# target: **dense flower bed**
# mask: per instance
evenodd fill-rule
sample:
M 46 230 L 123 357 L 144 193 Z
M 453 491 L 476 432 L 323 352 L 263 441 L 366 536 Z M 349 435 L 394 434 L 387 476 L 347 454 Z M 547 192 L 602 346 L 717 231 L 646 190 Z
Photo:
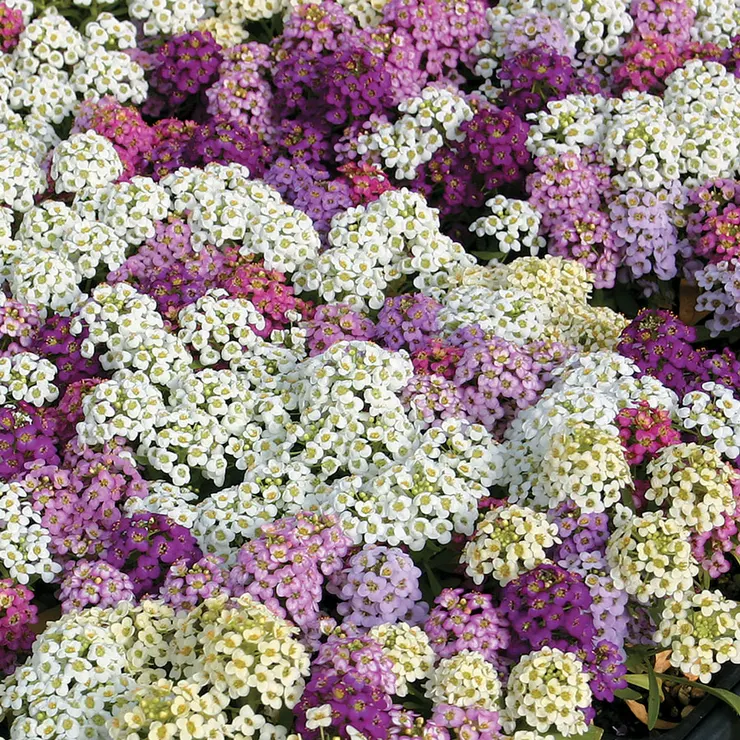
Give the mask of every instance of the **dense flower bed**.
M 740 329 L 740 6 L 732 0 L 380 0 L 0 0 L 0 722 L 0 736 L 18 740 L 393 740 L 559 740 L 564 737 L 635 737 L 680 720 L 689 711 L 668 701 L 681 680 L 708 687 L 726 663 L 740 663 L 740 360 L 731 349 Z

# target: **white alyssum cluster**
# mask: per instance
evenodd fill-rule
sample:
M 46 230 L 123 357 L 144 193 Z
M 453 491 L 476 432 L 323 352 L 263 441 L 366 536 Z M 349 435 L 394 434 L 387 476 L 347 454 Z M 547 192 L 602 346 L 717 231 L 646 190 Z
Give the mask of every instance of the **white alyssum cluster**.
M 394 170 L 395 179 L 415 179 L 419 166 L 429 161 L 438 150 L 446 144 L 463 140 L 465 135 L 459 130 L 460 124 L 473 118 L 474 112 L 463 97 L 441 87 L 430 86 L 423 89 L 419 96 L 408 99 L 398 106 L 400 116 L 395 123 L 378 123 L 372 132 L 359 135 L 357 143 L 357 154 L 377 163 L 387 170 Z
M 47 153 L 49 148 L 45 143 L 27 130 L 23 126 L 15 127 L 13 122 L 9 122 L 10 127 L 3 129 L 3 124 L 0 122 L 0 150 L 10 153 L 20 152 L 30 154 L 37 162 L 41 162 Z
M 332 220 L 332 227 L 328 237 L 330 247 L 315 259 L 304 262 L 293 277 L 297 292 L 317 291 L 326 302 L 346 302 L 357 310 L 378 309 L 383 305 L 387 286 L 406 275 L 415 275 L 414 284 L 419 290 L 460 266 L 474 264 L 472 257 L 459 245 L 441 233 L 438 211 L 430 208 L 422 196 L 405 188 L 386 192 L 368 206 L 359 206 L 337 214 Z
M 320 238 L 310 218 L 299 210 L 288 204 L 282 202 L 272 205 L 266 205 L 250 213 L 249 224 L 243 243 L 243 252 L 252 252 L 263 255 L 266 268 L 278 270 L 287 273 L 292 273 L 299 269 L 304 263 L 317 257 L 321 248 Z
M 439 312 L 438 321 L 448 334 L 463 326 L 478 325 L 484 332 L 520 345 L 546 337 L 552 314 L 547 302 L 530 297 L 527 292 L 515 289 L 502 289 L 494 290 L 482 285 L 471 285 L 452 289 L 442 297 L 443 309 Z
M 546 514 L 527 507 L 512 504 L 497 507 L 488 511 L 476 526 L 474 537 L 466 544 L 461 560 L 466 566 L 466 573 L 478 584 L 482 584 L 489 576 L 504 585 L 523 573 L 547 561 L 547 549 L 560 542 L 557 525 L 548 522 Z
M 24 152 L 18 151 L 0 142 L 0 205 L 4 205 L 20 213 L 26 212 L 33 207 L 35 197 L 44 191 L 46 187 L 46 182 L 43 171 L 38 162 L 31 152 Z
M 61 255 L 73 264 L 80 278 L 93 279 L 99 271 L 111 272 L 121 266 L 126 260 L 127 245 L 110 227 L 103 223 L 92 221 L 81 221 L 74 224 L 65 236 L 59 247 Z
M 589 684 L 591 676 L 574 654 L 546 646 L 542 649 L 524 656 L 512 669 L 508 680 L 505 707 L 503 711 L 504 726 L 507 731 L 513 731 L 517 722 L 522 720 L 542 734 L 554 730 L 567 737 L 583 734 L 587 731 L 585 711 L 592 705 L 592 694 Z
M 683 673 L 695 676 L 703 683 L 708 683 L 726 662 L 740 663 L 740 604 L 727 598 L 718 590 L 714 591 L 705 590 L 699 593 L 685 593 L 667 601 L 662 613 L 662 618 L 654 638 L 658 643 L 671 650 L 670 658 L 671 664 Z
M 2 272 L 8 278 L 13 297 L 35 303 L 45 310 L 50 309 L 65 316 L 83 300 L 78 284 L 85 279 L 91 279 L 119 266 L 125 261 L 127 245 L 106 225 L 94 220 L 84 220 L 62 202 L 48 200 L 26 212 L 17 232 L 18 241 L 0 248 L 3 258 Z
M 229 48 L 238 45 L 247 41 L 249 37 L 247 30 L 241 25 L 232 23 L 218 16 L 212 16 L 207 18 L 203 18 L 197 25 L 196 30 L 211 33 L 215 41 L 223 48 Z
M 191 229 L 193 247 L 197 250 L 207 243 L 220 247 L 229 241 L 241 244 L 241 254 L 261 253 L 268 268 L 292 273 L 307 262 L 316 258 L 321 248 L 320 238 L 308 216 L 284 202 L 277 191 L 263 182 L 250 179 L 249 169 L 241 165 L 223 165 L 211 163 L 204 168 L 181 168 L 164 178 L 160 183 L 170 195 L 174 212 L 185 217 Z
M 643 188 L 653 191 L 667 187 L 679 177 L 685 134 L 677 125 L 671 112 L 660 97 L 635 91 L 626 91 L 621 98 L 614 98 L 607 103 L 601 152 L 606 162 L 612 165 L 617 172 L 611 179 L 615 186 L 623 191 L 635 188 Z
M 243 0 L 216 0 L 216 10 L 219 17 L 237 25 L 268 19 L 279 13 L 283 13 L 289 4 L 289 0 Z
M 721 455 L 713 448 L 693 443 L 683 443 L 663 448 L 647 466 L 650 485 L 644 496 L 667 510 L 669 515 L 693 531 L 700 533 L 709 531 L 724 524 L 726 515 L 732 515 L 738 505 L 732 491 L 740 478 L 731 465 L 723 461 Z
M 60 254 L 46 250 L 18 245 L 21 249 L 13 255 L 9 284 L 13 298 L 25 303 L 33 303 L 40 307 L 41 313 L 45 316 L 49 310 L 68 316 L 83 297 L 78 285 L 80 275 L 72 262 Z
M 361 28 L 372 26 L 376 26 L 381 23 L 383 8 L 387 5 L 390 0 L 339 0 L 339 4 L 356 19 Z
M 34 112 L 29 112 L 24 115 L 10 109 L 6 101 L 10 94 L 10 80 L 3 79 L 4 73 L 9 71 L 7 61 L 4 66 L 0 56 L 0 140 L 4 148 L 33 154 L 38 162 L 42 163 L 48 151 L 59 143 L 60 138 L 49 121 L 43 118 Z M 14 80 L 16 76 L 11 72 L 11 76 Z
M 28 112 L 38 120 L 53 124 L 61 124 L 67 116 L 72 114 L 77 103 L 77 97 L 67 72 L 44 62 L 38 68 L 37 72 L 16 75 L 7 100 L 12 109 L 21 113 Z
M 740 82 L 719 63 L 692 59 L 666 78 L 666 88 L 663 100 L 666 114 L 676 126 L 682 138 L 679 165 L 682 178 L 689 188 L 717 178 L 733 178 L 740 165 Z
M 553 386 L 545 391 L 534 405 L 521 411 L 505 432 L 504 457 L 505 484 L 509 487 L 509 501 L 546 508 L 549 500 L 549 485 L 543 469 L 543 462 L 548 451 L 549 440 L 567 425 L 583 422 L 595 427 L 602 428 L 613 424 L 620 409 L 643 400 L 658 408 L 674 413 L 678 405 L 675 393 L 650 376 L 639 377 L 639 369 L 635 363 L 612 351 L 579 353 L 569 358 L 563 365 Z
M 129 181 L 110 184 L 93 194 L 92 199 L 98 219 L 112 229 L 117 236 L 132 246 L 139 246 L 155 235 L 155 222 L 166 220 L 171 206 L 171 201 L 166 189 L 148 177 L 134 176 Z
M 368 633 L 369 637 L 379 643 L 383 649 L 383 654 L 391 660 L 393 664 L 392 670 L 396 677 L 396 686 L 395 695 L 402 697 L 407 696 L 409 691 L 409 684 L 431 678 L 436 658 L 428 637 L 421 627 L 411 625 L 405 622 L 379 624 L 371 628 Z
M 687 592 L 691 589 L 694 577 L 699 573 L 699 567 L 693 555 L 689 539 L 690 531 L 685 525 L 660 510 L 629 518 L 612 532 L 607 544 L 606 557 L 615 586 L 626 591 L 643 604 L 649 604 L 655 599 Z
M 16 233 L 16 237 L 20 242 L 32 244 L 34 247 L 51 251 L 58 251 L 70 230 L 80 225 L 83 221 L 71 208 L 61 201 L 51 200 L 45 200 L 25 213 Z
M 547 102 L 545 110 L 526 115 L 531 124 L 526 144 L 528 150 L 536 157 L 559 154 L 565 152 L 580 152 L 582 148 L 596 146 L 601 142 L 603 136 L 605 97 L 598 95 L 570 95 L 561 100 Z
M 215 218 L 206 212 L 213 210 L 213 206 L 220 197 L 235 197 L 237 204 L 248 212 L 250 208 L 282 202 L 279 193 L 262 182 L 251 180 L 248 168 L 238 164 L 225 165 L 216 163 L 210 163 L 203 168 L 180 167 L 159 181 L 171 196 L 174 215 L 188 218 L 188 222 L 194 232 L 202 231 L 204 219 Z M 225 238 L 238 241 L 243 238 L 245 225 L 241 224 L 241 231 L 229 232 L 229 236 L 225 237 L 214 230 L 209 231 L 208 238 L 213 243 L 220 245 Z M 223 227 L 228 228 L 228 222 L 224 220 Z M 189 214 L 196 217 L 190 219 Z
M 502 480 L 503 457 L 501 445 L 493 439 L 490 433 L 484 426 L 460 419 L 453 418 L 444 420 L 437 426 L 429 428 L 420 439 L 418 449 L 430 458 L 450 467 L 459 476 L 474 481 L 487 488 L 500 484 Z
M 53 8 L 49 8 L 40 16 L 29 23 L 12 55 L 6 55 L 12 63 L 12 83 L 7 99 L 11 109 L 20 112 L 29 112 L 40 121 L 60 124 L 69 115 L 73 113 L 79 97 L 97 99 L 105 95 L 111 95 L 121 102 L 143 102 L 148 90 L 143 68 L 122 50 L 135 47 L 135 26 L 127 21 L 118 21 L 110 12 L 101 13 L 85 30 L 84 36 Z
M 426 696 L 436 705 L 445 704 L 462 707 L 476 707 L 491 711 L 499 710 L 501 704 L 502 688 L 495 666 L 484 658 L 482 654 L 476 651 L 466 649 L 451 657 L 441 660 L 426 685 Z
M 307 465 L 296 460 L 269 459 L 246 472 L 243 485 L 248 486 L 255 498 L 264 502 L 265 506 L 275 507 L 279 516 L 294 515 L 309 508 L 309 498 L 319 484 L 316 476 Z
M 545 248 L 545 239 L 539 235 L 541 214 L 526 201 L 508 198 L 502 195 L 497 195 L 485 202 L 486 206 L 491 212 L 470 224 L 470 231 L 475 232 L 478 237 L 490 236 L 495 239 L 497 250 L 505 254 L 512 252 L 529 252 L 533 257 Z
M 80 441 L 91 446 L 102 445 L 118 436 L 133 442 L 141 435 L 153 429 L 158 417 L 164 410 L 163 398 L 161 393 L 144 372 L 125 369 L 115 373 L 112 378 L 97 385 L 83 400 L 84 419 L 77 424 L 77 431 Z
M 124 503 L 124 512 L 129 516 L 138 513 L 146 512 L 166 515 L 176 523 L 187 528 L 191 529 L 198 516 L 196 505 L 199 496 L 188 488 L 183 486 L 177 486 L 165 481 L 149 481 L 148 486 L 148 494 L 142 498 L 134 496 L 128 498 Z
M 593 3 L 586 0 L 547 0 L 542 3 L 542 8 L 547 14 L 559 19 L 563 25 L 568 40 L 586 55 L 596 58 L 597 62 L 602 61 L 604 57 L 613 57 L 618 54 L 623 37 L 632 30 L 633 20 L 630 14 L 630 0 L 597 0 Z M 521 0 L 515 0 L 512 4 L 518 5 Z
M 691 29 L 692 39 L 700 42 L 716 44 L 724 49 L 731 48 L 733 38 L 740 34 L 740 6 L 733 0 L 688 0 L 687 5 L 696 13 Z
M 418 449 L 410 458 L 381 470 L 364 484 L 358 475 L 340 479 L 332 488 L 327 500 L 330 508 L 338 513 L 345 532 L 357 543 L 386 543 L 394 547 L 405 543 L 412 551 L 421 551 L 429 540 L 445 545 L 450 542 L 454 533 L 471 535 L 474 530 L 478 503 L 486 494 L 486 489 L 475 481 L 466 480 L 449 467 L 430 459 Z
M 70 81 L 74 90 L 84 98 L 96 101 L 105 96 L 114 96 L 120 103 L 142 104 L 148 95 L 148 85 L 145 79 L 145 72 L 142 66 L 124 52 L 119 50 L 109 51 L 99 46 L 93 46 L 75 67 Z
M 26 76 L 36 73 L 44 63 L 58 70 L 69 69 L 82 59 L 85 53 L 85 44 L 82 35 L 62 16 L 54 8 L 50 8 L 26 26 L 13 53 L 15 67 L 20 74 Z
M 129 14 L 132 19 L 143 21 L 143 31 L 146 36 L 167 35 L 176 35 L 195 30 L 199 21 L 205 15 L 205 5 L 199 0 L 128 0 L 128 6 Z
M 256 344 L 258 339 L 252 328 L 264 329 L 264 318 L 248 299 L 231 298 L 225 290 L 215 289 L 209 291 L 194 303 L 184 307 L 178 315 L 178 322 L 181 328 L 177 335 L 181 341 L 193 347 L 202 365 L 207 366 L 216 364 L 221 361 L 230 362 L 239 358 L 246 348 Z
M 163 320 L 157 309 L 156 301 L 150 296 L 142 294 L 130 285 L 122 282 L 113 284 L 103 283 L 96 287 L 74 317 L 70 326 L 71 334 L 80 335 L 85 327 L 89 330 L 88 338 L 83 341 L 80 348 L 83 356 L 92 357 L 95 352 L 96 345 L 119 346 L 128 342 L 128 335 L 145 333 L 165 327 Z
M 716 451 L 730 460 L 734 460 L 740 456 L 740 403 L 735 398 L 731 389 L 721 384 L 708 382 L 702 385 L 702 390 L 692 391 L 685 395 L 677 412 L 683 428 L 696 435 L 704 444 L 711 444 Z
M 417 433 L 405 413 L 398 394 L 414 373 L 411 363 L 405 354 L 387 351 L 370 342 L 342 342 L 332 345 L 325 352 L 303 362 L 297 370 L 295 381 L 291 386 L 292 403 L 297 406 L 299 426 L 298 435 L 303 447 L 297 459 L 325 477 L 331 476 L 341 468 L 353 475 L 369 477 L 390 463 L 404 458 L 411 452 Z
M 167 408 L 158 418 L 156 427 L 142 437 L 140 451 L 154 468 L 168 475 L 176 486 L 188 484 L 195 471 L 222 486 L 229 462 L 227 456 L 234 447 L 238 449 L 260 402 L 264 405 L 273 398 L 268 394 L 258 394 L 252 391 L 242 377 L 230 370 L 214 370 L 207 368 L 196 373 L 185 371 L 176 376 L 170 385 Z M 287 421 L 282 414 L 276 413 L 275 422 Z M 275 431 L 284 439 L 283 429 L 279 426 Z
M 18 482 L 1 482 L 0 487 L 0 562 L 11 578 L 22 584 L 27 584 L 40 578 L 44 583 L 51 583 L 62 569 L 53 559 L 49 548 L 51 540 L 50 532 L 41 524 L 41 514 L 34 510 L 26 492 Z
M 96 18 L 85 26 L 84 33 L 88 51 L 100 48 L 111 51 L 136 48 L 136 26 L 129 21 L 119 19 L 109 12 L 101 12 Z
M 40 357 L 32 352 L 17 352 L 9 356 L 0 357 L 0 404 L 24 401 L 38 407 L 42 406 L 55 400 L 59 394 L 57 386 L 53 384 L 57 371 L 56 366 L 48 360 Z
M 99 737 L 98 728 L 103 728 L 111 717 L 112 707 L 126 691 L 135 687 L 136 683 L 128 668 L 126 641 L 117 639 L 104 617 L 108 612 L 97 608 L 65 615 L 50 623 L 34 643 L 30 658 L 7 681 L 0 699 L 2 710 L 10 714 L 11 723 L 10 737 L 14 740 L 31 737 L 43 737 L 49 740 L 81 740 L 91 736 L 90 730 L 95 728 L 93 737 Z
M 117 333 L 106 342 L 107 350 L 100 357 L 101 366 L 107 370 L 129 369 L 145 372 L 154 384 L 163 388 L 169 387 L 183 375 L 189 373 L 194 360 L 181 339 L 162 328 L 155 327 L 147 330 Z
M 569 499 L 574 502 L 582 512 L 603 512 L 621 500 L 623 491 L 631 489 L 632 479 L 629 466 L 625 458 L 618 429 L 612 425 L 597 427 L 582 422 L 568 424 L 551 438 L 548 451 L 543 459 L 543 470 L 546 476 L 550 507 L 555 508 L 559 502 Z
M 235 564 L 238 551 L 245 543 L 257 536 L 260 527 L 278 518 L 278 508 L 253 495 L 253 487 L 246 482 L 236 486 L 223 489 L 211 495 L 195 507 L 196 517 L 191 530 L 203 552 L 224 557 L 227 566 Z
M 734 286 L 740 277 L 740 261 L 733 259 L 705 265 L 694 274 L 697 285 L 703 290 L 696 301 L 696 308 L 700 311 L 706 311 L 711 314 L 705 324 L 713 338 L 724 332 L 729 332 L 740 326 L 740 312 L 734 295 L 735 291 Z
M 72 135 L 55 147 L 52 159 L 50 174 L 55 183 L 56 193 L 75 193 L 104 186 L 118 179 L 123 173 L 124 167 L 116 150 L 109 140 L 92 131 Z

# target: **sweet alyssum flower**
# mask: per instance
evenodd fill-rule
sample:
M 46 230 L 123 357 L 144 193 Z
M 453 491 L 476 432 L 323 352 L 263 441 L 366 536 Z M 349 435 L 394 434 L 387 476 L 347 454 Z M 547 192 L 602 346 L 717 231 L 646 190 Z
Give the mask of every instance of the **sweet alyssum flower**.
M 699 567 L 693 555 L 688 535 L 690 530 L 684 523 L 658 510 L 630 518 L 612 533 L 607 546 L 606 555 L 615 585 L 633 595 L 641 603 L 648 603 L 654 598 L 662 598 L 668 595 L 685 593 L 691 588 L 694 577 L 699 573 Z
M 435 660 L 435 655 L 427 635 L 420 627 L 401 621 L 394 624 L 388 622 L 371 627 L 368 633 L 369 637 L 381 645 L 384 653 L 393 663 L 393 671 L 396 677 L 395 694 L 402 697 L 408 695 L 409 689 L 408 684 L 415 683 L 429 678 L 433 672 Z
M 668 600 L 663 610 L 661 622 L 655 636 L 655 640 L 672 651 L 670 656 L 671 664 L 685 673 L 698 677 L 701 682 L 708 683 L 725 662 L 740 663 L 738 644 L 740 637 L 740 605 L 722 595 L 719 590 L 711 591 L 705 590 L 699 593 L 684 594 Z
M 464 707 L 474 706 L 494 711 L 500 707 L 502 686 L 495 667 L 476 651 L 465 649 L 451 657 L 442 659 L 427 683 L 426 696 L 436 704 L 448 704 Z
M 699 533 L 706 532 L 724 523 L 724 516 L 735 512 L 736 503 L 733 494 L 733 486 L 738 480 L 738 474 L 729 464 L 725 463 L 714 449 L 693 443 L 672 445 L 663 449 L 647 466 L 650 486 L 644 494 L 646 499 L 655 501 L 657 505 L 667 504 L 668 514 L 677 521 Z
M 398 549 L 374 545 L 367 545 L 348 560 L 345 568 L 333 574 L 327 586 L 328 591 L 341 599 L 336 611 L 345 618 L 344 623 L 355 624 L 366 627 L 401 620 L 414 624 L 420 622 L 426 614 L 426 606 L 421 600 L 421 592 L 418 585 L 421 572 L 414 564 L 410 557 Z
M 551 506 L 567 499 L 574 501 L 583 512 L 602 512 L 621 500 L 623 492 L 631 487 L 632 479 L 627 462 L 624 456 L 617 429 L 613 425 L 597 428 L 585 423 L 566 425 L 563 431 L 553 436 L 543 462 L 543 468 L 548 480 L 548 493 Z
M 552 728 L 566 736 L 584 734 L 594 715 L 591 705 L 592 695 L 588 682 L 589 676 L 581 662 L 571 653 L 544 646 L 541 650 L 527 654 L 512 668 L 508 681 L 503 716 L 505 728 L 512 730 L 520 718 L 543 734 Z
M 684 428 L 698 436 L 699 440 L 706 444 L 711 444 L 716 451 L 731 461 L 740 456 L 740 402 L 734 396 L 732 389 L 719 383 L 710 382 L 702 384 L 701 389 L 689 392 L 683 399 L 677 413 Z
M 547 560 L 546 550 L 559 542 L 557 526 L 548 522 L 545 514 L 526 507 L 515 505 L 502 505 L 489 510 L 477 524 L 474 535 L 466 545 L 461 560 L 466 566 L 466 573 L 478 584 L 482 584 L 489 575 L 503 585 L 514 579 L 522 572 L 533 569 L 537 565 Z

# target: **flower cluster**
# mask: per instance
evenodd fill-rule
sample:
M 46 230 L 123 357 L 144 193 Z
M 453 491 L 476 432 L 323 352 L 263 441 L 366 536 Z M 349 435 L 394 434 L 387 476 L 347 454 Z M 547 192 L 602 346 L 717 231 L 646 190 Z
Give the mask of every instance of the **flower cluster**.
M 327 587 L 330 593 L 334 593 L 341 600 L 336 611 L 343 617 L 346 624 L 355 624 L 365 627 L 401 620 L 416 624 L 425 616 L 426 604 L 419 603 L 422 595 L 417 583 L 421 572 L 413 563 L 410 557 L 398 549 L 374 545 L 368 545 L 350 558 L 345 569 L 333 573 Z
M 482 583 L 485 577 L 490 575 L 504 585 L 515 578 L 521 573 L 534 568 L 547 560 L 546 550 L 559 542 L 557 526 L 548 522 L 546 515 L 526 507 L 511 505 L 496 507 L 488 511 L 476 527 L 474 538 L 466 545 L 462 560 L 466 565 L 466 571 L 476 583 Z
M 400 740 L 534 740 L 593 735 L 621 721 L 625 683 L 650 694 L 631 674 L 648 675 L 653 655 L 670 650 L 672 669 L 710 683 L 724 663 L 740 663 L 737 563 L 740 547 L 740 360 L 733 349 L 740 316 L 740 12 L 732 0 L 480 0 L 0 0 L 0 735 L 15 740 Z

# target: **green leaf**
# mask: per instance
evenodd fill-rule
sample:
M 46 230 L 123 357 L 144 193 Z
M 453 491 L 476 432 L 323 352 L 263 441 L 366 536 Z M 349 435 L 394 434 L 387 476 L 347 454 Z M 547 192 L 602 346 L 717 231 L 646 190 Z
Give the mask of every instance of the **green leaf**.
M 647 667 L 647 675 L 649 683 L 649 688 L 647 712 L 647 726 L 649 730 L 654 729 L 658 719 L 660 709 L 661 697 L 661 691 L 657 680 L 655 671 L 652 665 L 648 662 Z
M 504 253 L 500 251 L 473 251 L 470 253 L 482 260 L 487 260 L 496 259 L 500 260 L 504 255 Z
M 740 716 L 740 697 L 728 690 L 710 687 L 699 682 L 680 677 L 664 674 L 656 674 L 657 677 L 667 682 L 672 682 L 680 684 L 699 688 L 703 691 L 722 700 L 726 703 Z
M 569 740 L 576 736 L 580 740 L 601 740 L 604 730 L 601 728 L 591 725 L 585 734 L 574 736 L 569 736 L 569 738 L 557 733 L 548 732 L 548 737 L 552 737 L 555 740 Z
M 441 585 L 429 564 L 425 562 L 425 571 L 429 581 L 430 586 L 432 590 L 433 596 L 435 599 L 440 594 L 443 589 L 442 585 Z
M 629 700 L 637 700 L 642 698 L 642 696 L 639 692 L 629 688 L 619 689 L 614 692 L 616 697 L 626 701 Z
M 648 691 L 650 690 L 650 677 L 646 674 L 629 674 L 624 677 L 627 682 L 633 685 Z M 659 699 L 663 699 L 662 685 L 661 681 L 657 681 L 658 685 Z M 654 674 L 657 678 L 658 674 Z
M 649 658 L 664 650 L 662 646 L 647 647 L 645 646 L 634 646 L 629 649 L 626 665 L 629 671 L 634 674 L 640 674 L 644 673 L 645 665 Z
M 628 674 L 623 678 L 629 683 L 643 689 L 647 690 L 649 685 L 647 675 L 639 674 Z

